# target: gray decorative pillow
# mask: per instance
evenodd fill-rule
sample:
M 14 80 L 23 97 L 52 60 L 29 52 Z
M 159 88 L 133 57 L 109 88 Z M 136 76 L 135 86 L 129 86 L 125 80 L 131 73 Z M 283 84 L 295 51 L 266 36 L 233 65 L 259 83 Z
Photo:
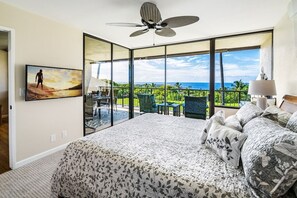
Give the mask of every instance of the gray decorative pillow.
M 216 121 L 213 121 L 212 125 L 209 131 L 205 145 L 210 148 L 216 152 L 225 162 L 237 168 L 239 166 L 240 154 L 241 156 L 240 150 L 243 144 L 247 137 L 248 136 L 238 131 L 228 127 L 224 126 Z
M 254 118 L 260 116 L 263 112 L 263 111 L 260 107 L 256 107 L 258 106 L 252 104 L 252 103 L 249 102 L 240 108 L 236 114 L 236 115 L 240 122 L 243 127 L 247 122 L 248 122 Z
M 297 132 L 297 112 L 293 113 L 293 114 L 290 118 L 286 126 L 286 128 L 287 128 L 294 132 Z
M 282 110 L 279 108 L 273 105 L 274 106 L 270 106 L 266 108 L 262 115 L 262 116 L 272 120 L 274 121 L 278 121 L 278 112 L 279 114 Z
M 241 152 L 241 158 L 243 163 L 243 167 L 248 184 L 252 190 L 253 194 L 257 197 L 278 197 L 284 195 L 297 180 L 297 134 L 290 131 L 282 127 L 278 124 L 268 119 L 261 117 L 257 117 L 246 124 L 243 129 L 243 133 L 247 134 L 248 137 L 243 146 Z
M 285 127 L 290 118 L 292 114 L 289 113 L 284 111 L 277 107 L 273 105 L 268 107 L 267 107 L 262 115 L 262 116 L 272 120 L 275 121 L 277 121 L 281 126 Z
M 200 140 L 201 144 L 204 144 L 207 138 L 207 136 L 208 132 L 211 127 L 213 121 L 215 120 L 223 125 L 224 123 L 225 118 L 225 114 L 224 111 L 221 110 L 217 112 L 208 120 L 207 121 L 203 130 L 202 133 Z
M 229 116 L 229 117 L 225 119 L 225 126 L 226 126 L 238 131 L 242 131 L 242 127 L 239 120 L 238 119 L 236 115 L 233 115 Z

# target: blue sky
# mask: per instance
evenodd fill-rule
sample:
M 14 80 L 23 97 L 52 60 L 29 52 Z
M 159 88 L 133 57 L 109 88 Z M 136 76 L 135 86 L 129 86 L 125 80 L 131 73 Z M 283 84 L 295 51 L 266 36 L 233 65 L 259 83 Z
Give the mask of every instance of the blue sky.
M 197 55 L 193 56 L 188 56 L 167 58 L 167 82 L 209 82 L 209 55 Z M 260 71 L 260 49 L 254 49 L 252 50 L 236 51 L 223 53 L 225 82 L 233 82 L 241 79 L 242 81 L 247 83 L 251 80 L 255 80 Z M 143 59 L 141 60 L 135 60 L 134 72 L 135 76 L 135 82 L 164 82 L 164 59 L 151 59 L 149 60 Z M 114 65 L 114 82 L 128 82 L 128 62 L 116 62 Z M 106 78 L 110 79 L 110 67 L 105 67 L 102 63 L 100 76 L 101 80 Z M 216 82 L 220 82 L 219 57 L 218 53 L 216 56 Z

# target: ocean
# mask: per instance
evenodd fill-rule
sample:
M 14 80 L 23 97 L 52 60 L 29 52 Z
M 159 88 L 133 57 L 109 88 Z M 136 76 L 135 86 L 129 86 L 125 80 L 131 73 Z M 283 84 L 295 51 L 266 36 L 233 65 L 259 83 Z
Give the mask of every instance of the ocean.
M 186 88 L 202 90 L 209 90 L 209 83 L 205 82 L 180 82 L 182 88 L 186 89 Z M 231 88 L 233 83 L 224 83 L 224 86 L 229 89 Z M 220 88 L 221 88 L 221 83 L 215 83 L 215 88 L 216 90 Z M 157 87 L 162 85 L 165 83 L 161 82 L 154 82 L 154 85 L 155 83 Z M 135 82 L 135 85 L 143 85 L 146 83 L 144 82 Z M 167 82 L 167 85 L 170 85 L 175 86 L 176 82 Z M 151 82 L 149 83 L 149 82 L 146 84 L 152 84 Z

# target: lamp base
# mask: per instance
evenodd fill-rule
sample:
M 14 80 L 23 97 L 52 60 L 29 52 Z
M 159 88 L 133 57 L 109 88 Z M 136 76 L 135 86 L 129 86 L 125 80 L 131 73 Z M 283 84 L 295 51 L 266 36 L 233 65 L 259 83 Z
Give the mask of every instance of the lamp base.
M 259 97 L 258 96 L 256 105 L 262 109 L 265 110 L 267 106 L 267 98 L 265 97 Z

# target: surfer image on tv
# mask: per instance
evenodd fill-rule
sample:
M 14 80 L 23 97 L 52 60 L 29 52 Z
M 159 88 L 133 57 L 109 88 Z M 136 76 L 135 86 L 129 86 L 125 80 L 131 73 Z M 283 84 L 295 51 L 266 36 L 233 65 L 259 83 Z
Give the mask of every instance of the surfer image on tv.
M 43 89 L 43 74 L 41 68 L 40 71 L 36 74 L 35 81 L 36 82 L 37 80 L 37 84 L 36 87 L 37 89 L 40 83 L 41 85 L 41 89 Z

